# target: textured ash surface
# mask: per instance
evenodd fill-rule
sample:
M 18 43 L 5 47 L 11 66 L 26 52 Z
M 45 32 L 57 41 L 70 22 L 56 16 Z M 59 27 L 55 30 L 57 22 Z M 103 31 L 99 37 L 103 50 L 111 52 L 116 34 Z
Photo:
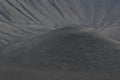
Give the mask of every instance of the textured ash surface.
M 120 40 L 119 35 L 120 27 L 120 1 L 118 0 L 31 0 L 0 0 L 0 46 L 2 47 L 7 45 L 10 44 L 22 41 L 31 37 L 32 36 L 38 35 L 53 30 L 58 29 L 62 27 L 74 25 L 90 28 L 94 28 L 98 30 L 98 32 L 102 33 L 107 36 L 111 37 L 111 38 L 119 41 Z
M 75 28 L 64 28 L 62 29 L 56 30 L 48 33 L 41 36 L 38 36 L 28 41 L 24 41 L 23 43 L 14 44 L 6 47 L 2 52 L 1 50 L 1 62 L 3 62 L 3 64 L 15 65 L 15 66 L 19 65 L 20 66 L 27 66 L 37 68 L 41 70 L 45 69 L 46 70 L 70 70 L 78 71 L 96 70 L 107 70 L 111 71 L 112 70 L 120 67 L 120 63 L 119 65 L 120 59 L 120 50 L 118 47 L 120 46 L 106 38 L 92 32 L 79 31 L 79 29 Z
M 78 80 L 82 79 L 91 80 L 119 80 L 120 56 L 120 36 L 119 38 L 120 32 L 120 0 L 0 0 L 0 80 L 40 80 L 68 80 L 72 79 Z M 51 72 L 55 70 L 57 72 Z

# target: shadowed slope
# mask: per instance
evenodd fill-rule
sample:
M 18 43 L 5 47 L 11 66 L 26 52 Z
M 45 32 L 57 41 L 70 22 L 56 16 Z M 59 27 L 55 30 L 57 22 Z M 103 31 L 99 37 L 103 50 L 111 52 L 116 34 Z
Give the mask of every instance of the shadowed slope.
M 44 70 L 69 70 L 78 71 L 97 70 L 110 70 L 120 68 L 120 51 L 117 47 L 119 46 L 117 45 L 111 41 L 103 37 L 100 37 L 99 35 L 89 31 L 85 31 L 81 29 L 75 28 L 64 28 L 62 29 L 56 30 L 43 35 L 44 36 L 37 36 L 37 37 L 25 42 L 17 44 L 11 45 L 5 48 L 1 53 L 1 61 L 0 59 L 1 64 L 5 64 L 8 65 L 25 67 L 36 68 Z

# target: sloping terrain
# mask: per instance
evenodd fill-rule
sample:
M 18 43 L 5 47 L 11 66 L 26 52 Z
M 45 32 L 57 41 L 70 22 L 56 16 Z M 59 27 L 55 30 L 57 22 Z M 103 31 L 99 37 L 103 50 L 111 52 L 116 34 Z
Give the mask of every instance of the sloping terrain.
M 17 80 L 15 79 L 22 80 L 50 80 L 62 80 L 60 79 L 67 80 L 74 80 L 72 79 L 81 80 L 85 80 L 83 79 L 90 80 L 118 80 L 120 79 L 119 75 L 120 73 L 119 71 L 120 67 L 120 45 L 90 30 L 82 29 L 83 28 L 67 27 L 69 28 L 64 28 L 52 31 L 43 35 L 35 37 L 26 41 L 9 45 L 4 49 L 2 49 L 0 56 L 0 79 L 5 80 Z
M 18 42 L 22 41 L 32 36 L 39 35 L 37 34 L 45 33 L 52 30 L 61 28 L 62 27 L 73 25 L 76 25 L 84 27 L 91 27 L 101 31 L 105 33 L 104 35 L 108 36 L 116 40 L 119 40 L 118 36 L 117 36 L 119 33 L 118 28 L 117 31 L 118 33 L 116 33 L 116 29 L 113 29 L 115 27 L 119 28 L 120 22 L 120 10 L 119 12 L 120 6 L 120 1 L 118 0 L 31 0 L 0 0 L 0 46 L 3 47 L 3 46 Z M 114 37 L 108 34 L 111 33 L 116 36 Z M 112 28 L 112 30 L 109 30 L 109 27 L 113 27 Z
M 37 68 L 40 70 L 63 70 L 67 71 L 71 70 L 76 71 L 84 71 L 91 70 L 89 71 L 99 70 L 110 71 L 115 69 L 120 68 L 120 50 L 118 47 L 119 45 L 103 37 L 101 37 L 93 32 L 89 31 L 82 31 L 81 29 L 75 28 L 64 28 L 62 29 L 56 30 L 45 34 L 41 36 L 37 36 L 37 37 L 24 42 L 15 44 L 8 46 L 4 49 L 1 51 L 0 58 L 1 64 L 8 65 L 25 67 L 32 68 Z
M 0 80 L 68 80 L 72 79 L 79 80 L 120 80 L 119 74 L 120 64 L 120 36 L 119 38 L 120 32 L 120 0 L 0 0 Z

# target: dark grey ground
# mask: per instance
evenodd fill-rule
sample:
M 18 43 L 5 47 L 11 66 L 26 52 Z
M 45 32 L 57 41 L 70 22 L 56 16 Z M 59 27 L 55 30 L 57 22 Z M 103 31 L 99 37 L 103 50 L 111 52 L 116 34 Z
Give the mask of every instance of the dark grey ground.
M 95 80 L 97 77 L 97 80 L 105 80 L 106 77 L 112 75 L 111 79 L 108 80 L 114 79 L 119 76 L 120 62 L 120 51 L 119 44 L 112 41 L 107 38 L 96 33 L 88 30 L 84 30 L 77 28 L 72 28 L 67 27 L 69 28 L 64 28 L 47 33 L 41 36 L 38 36 L 28 41 L 24 41 L 24 42 L 11 45 L 7 46 L 6 48 L 1 51 L 0 58 L 0 63 L 3 68 L 1 68 L 1 75 L 3 79 L 8 80 L 7 78 L 14 80 L 19 77 L 20 80 L 29 80 L 29 78 L 32 80 L 32 78 L 36 80 L 38 80 L 42 77 L 42 80 L 68 80 L 76 79 L 80 80 L 80 79 L 81 77 L 85 78 L 89 78 L 89 76 L 91 80 Z M 50 78 L 47 79 L 46 76 Z M 117 76 L 114 78 L 112 77 Z M 85 80 L 83 79 L 81 79 L 81 80 Z
M 120 64 L 120 36 L 119 38 L 120 32 L 120 0 L 0 0 L 0 80 L 120 80 L 119 74 Z

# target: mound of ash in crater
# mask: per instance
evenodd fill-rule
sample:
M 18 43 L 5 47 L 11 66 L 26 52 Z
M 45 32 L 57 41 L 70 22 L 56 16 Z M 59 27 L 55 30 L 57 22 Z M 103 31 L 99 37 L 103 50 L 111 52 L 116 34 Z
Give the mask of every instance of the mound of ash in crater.
M 65 28 L 57 30 L 45 34 L 41 36 L 38 36 L 28 41 L 24 41 L 24 42 L 7 46 L 6 48 L 1 51 L 0 58 L 0 64 L 2 65 L 19 66 L 23 67 L 36 68 L 42 70 L 72 70 L 76 71 L 97 70 L 110 70 L 120 68 L 120 51 L 117 44 L 109 40 L 104 37 L 102 37 L 95 33 L 87 30 L 87 31 L 76 28 Z

